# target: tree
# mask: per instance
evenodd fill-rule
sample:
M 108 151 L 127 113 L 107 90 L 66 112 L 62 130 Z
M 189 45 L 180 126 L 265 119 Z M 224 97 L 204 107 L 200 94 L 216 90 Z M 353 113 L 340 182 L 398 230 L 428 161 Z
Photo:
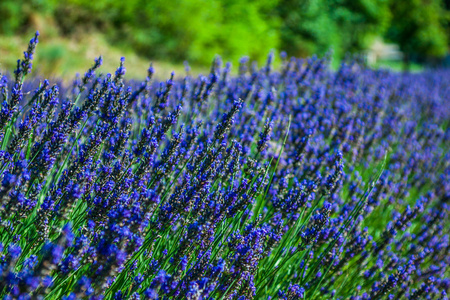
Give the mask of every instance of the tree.
M 278 7 L 278 11 L 283 21 L 281 28 L 281 48 L 292 55 L 306 56 L 314 53 L 323 54 L 332 47 L 339 58 L 343 57 L 346 52 L 357 52 L 367 47 L 373 37 L 382 34 L 388 25 L 390 17 L 389 9 L 387 0 L 280 0 Z
M 330 47 L 339 48 L 339 42 L 338 29 L 335 22 L 331 19 L 331 13 L 327 4 L 328 0 L 280 0 L 277 9 L 282 22 L 280 30 L 281 49 L 285 51 L 290 55 L 295 56 L 307 56 L 313 54 L 324 54 Z
M 350 52 L 358 52 L 368 47 L 375 37 L 382 35 L 388 27 L 391 17 L 388 0 L 328 0 L 331 14 L 331 17 L 339 30 L 339 34 L 341 38 L 341 47 L 343 51 Z
M 404 62 L 405 70 L 409 69 L 409 65 L 412 58 L 420 59 L 429 58 L 437 58 L 445 56 L 448 50 L 448 37 L 444 25 L 445 8 L 440 0 L 405 0 L 403 1 L 391 0 L 390 7 L 393 16 L 391 24 L 387 32 L 386 37 L 391 41 L 397 43 L 404 54 Z

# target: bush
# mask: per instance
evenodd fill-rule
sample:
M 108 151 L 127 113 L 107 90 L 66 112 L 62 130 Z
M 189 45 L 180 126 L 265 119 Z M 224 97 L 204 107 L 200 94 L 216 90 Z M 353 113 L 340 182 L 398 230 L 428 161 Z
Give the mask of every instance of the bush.
M 139 83 L 125 81 L 125 60 L 121 59 L 115 74 L 96 74 L 103 60 L 99 57 L 88 71 L 68 86 L 29 76 L 38 38 L 36 34 L 12 77 L 1 76 L 0 95 L 3 101 L 0 113 L 0 293 L 3 298 L 91 299 L 268 299 L 398 299 L 404 297 L 408 299 L 445 299 L 450 286 L 449 215 L 450 183 L 449 126 L 449 71 L 438 71 L 406 75 L 371 70 L 358 61 L 345 61 L 337 72 L 330 72 L 328 58 L 284 59 L 280 70 L 273 70 L 270 56 L 265 66 L 258 68 L 242 59 L 238 76 L 230 76 L 230 65 L 217 58 L 208 77 L 178 79 L 173 75 L 165 82 L 153 82 L 153 68 L 149 67 L 147 79 Z

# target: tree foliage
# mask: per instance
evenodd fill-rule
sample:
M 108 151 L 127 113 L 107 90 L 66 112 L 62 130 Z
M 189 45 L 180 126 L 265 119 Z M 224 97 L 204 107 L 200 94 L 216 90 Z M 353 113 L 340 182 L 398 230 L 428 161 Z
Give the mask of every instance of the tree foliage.
M 271 49 L 283 49 L 290 55 L 303 56 L 314 54 L 323 54 L 332 48 L 337 57 L 342 57 L 348 52 L 358 52 L 366 48 L 375 36 L 384 36 L 391 42 L 398 43 L 407 56 L 442 57 L 448 52 L 449 12 L 442 0 L 274 0 L 174 0 L 169 3 L 163 0 L 130 0 L 126 1 L 104 0 L 93 1 L 89 0 L 1 0 L 0 5 L 0 34 L 18 34 L 28 25 L 33 14 L 45 14 L 56 21 L 57 27 L 61 35 L 72 35 L 91 30 L 102 31 L 112 43 L 130 46 L 144 56 L 155 58 L 168 58 L 179 61 L 187 60 L 202 64 L 209 63 L 216 53 L 228 59 L 237 60 L 242 54 L 261 61 Z
M 314 53 L 324 53 L 332 46 L 340 57 L 346 52 L 354 52 L 365 48 L 370 41 L 372 37 L 384 31 L 388 24 L 390 16 L 387 0 L 281 0 L 278 6 L 279 15 L 284 19 L 281 28 L 282 49 L 286 49 L 296 55 L 302 55 Z
M 418 55 L 436 57 L 442 57 L 448 52 L 448 41 L 445 28 L 445 14 L 448 14 L 442 2 L 438 0 L 411 0 L 399 1 L 391 0 L 390 9 L 393 13 L 394 17 L 387 32 L 387 36 L 391 41 L 399 44 L 400 48 L 405 54 L 405 59 L 408 60 L 411 55 Z

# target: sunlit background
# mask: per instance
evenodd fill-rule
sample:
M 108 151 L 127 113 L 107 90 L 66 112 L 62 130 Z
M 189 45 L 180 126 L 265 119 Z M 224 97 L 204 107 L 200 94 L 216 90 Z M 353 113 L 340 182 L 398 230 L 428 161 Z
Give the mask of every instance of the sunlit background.
M 16 60 L 20 57 L 34 31 L 39 30 L 41 35 L 36 57 L 37 70 L 44 76 L 61 75 L 71 77 L 76 72 L 82 72 L 98 54 L 104 56 L 107 70 L 113 70 L 121 56 L 125 56 L 129 77 L 144 77 L 148 63 L 152 62 L 159 73 L 165 76 L 173 70 L 179 74 L 184 74 L 184 62 L 188 61 L 194 73 L 205 72 L 216 54 L 236 65 L 240 57 L 245 56 L 262 63 L 271 51 L 280 54 L 283 50 L 290 56 L 305 57 L 315 54 L 321 56 L 332 50 L 333 66 L 338 65 L 340 60 L 351 52 L 364 55 L 371 66 L 415 71 L 430 67 L 441 67 L 449 64 L 450 16 L 450 1 L 438 0 L 177 0 L 129 0 L 125 1 L 103 0 L 0 0 L 0 70 L 12 71 Z

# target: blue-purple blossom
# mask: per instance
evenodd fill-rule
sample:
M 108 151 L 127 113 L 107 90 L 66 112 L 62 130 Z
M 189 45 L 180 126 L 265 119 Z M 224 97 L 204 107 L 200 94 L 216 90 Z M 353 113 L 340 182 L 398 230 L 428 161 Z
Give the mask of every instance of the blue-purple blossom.
M 121 58 L 116 72 L 105 75 L 101 73 L 102 57 L 97 58 L 89 69 L 70 84 L 48 81 L 30 75 L 39 33 L 30 42 L 13 75 L 0 76 L 0 293 L 4 299 L 319 299 L 447 299 L 450 287 L 449 270 L 450 156 L 448 151 L 450 108 L 449 70 L 436 70 L 413 74 L 399 74 L 384 70 L 372 70 L 358 59 L 346 59 L 336 71 L 330 69 L 330 56 L 289 60 L 281 53 L 282 65 L 278 68 L 272 52 L 261 69 L 248 58 L 241 59 L 237 76 L 232 74 L 231 65 L 215 57 L 208 75 L 195 77 L 187 66 L 186 76 L 173 73 L 165 80 L 156 77 L 157 71 L 151 65 L 143 82 L 126 80 L 126 59 Z

